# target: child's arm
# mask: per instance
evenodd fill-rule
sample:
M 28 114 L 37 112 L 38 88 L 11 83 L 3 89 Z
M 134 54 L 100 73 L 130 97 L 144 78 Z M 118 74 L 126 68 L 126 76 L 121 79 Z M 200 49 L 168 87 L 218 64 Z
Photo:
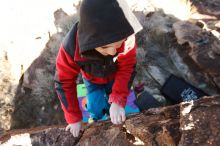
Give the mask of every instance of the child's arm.
M 76 123 L 82 120 L 82 113 L 79 107 L 77 96 L 76 85 L 76 81 L 80 68 L 67 53 L 64 48 L 65 47 L 61 46 L 56 61 L 56 69 L 55 82 L 55 86 L 59 99 L 61 103 L 65 118 L 68 124 L 72 123 Z
M 135 73 L 136 55 L 136 51 L 135 36 L 131 36 L 125 41 L 124 50 L 124 51 L 118 55 L 117 62 L 118 60 L 118 69 L 116 73 L 116 76 L 114 84 L 112 89 L 112 93 L 110 95 L 109 102 L 111 103 L 115 103 L 119 105 L 124 108 L 126 104 L 127 100 L 127 97 L 129 94 L 130 87 L 134 76 L 131 74 Z

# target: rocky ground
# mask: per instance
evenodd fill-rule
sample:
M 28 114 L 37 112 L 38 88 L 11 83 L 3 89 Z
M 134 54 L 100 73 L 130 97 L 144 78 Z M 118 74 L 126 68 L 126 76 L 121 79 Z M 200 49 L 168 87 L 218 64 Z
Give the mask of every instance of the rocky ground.
M 170 104 L 161 93 L 160 90 L 166 80 L 171 73 L 184 79 L 189 83 L 209 94 L 214 96 L 220 94 L 220 35 L 220 17 L 219 12 L 220 2 L 215 0 L 211 3 L 208 1 L 182 1 L 176 0 L 175 4 L 184 8 L 183 16 L 173 14 L 167 13 L 166 8 L 152 0 L 136 0 L 130 4 L 132 9 L 144 28 L 137 36 L 137 68 L 138 72 L 134 84 L 145 83 L 145 89 L 164 105 Z M 41 142 L 45 145 L 61 145 L 60 142 L 64 145 L 68 145 L 68 143 L 77 143 L 80 145 L 87 145 L 83 142 L 93 143 L 96 142 L 101 144 L 107 142 L 116 145 L 121 143 L 131 145 L 138 139 L 146 145 L 163 145 L 169 143 L 168 145 L 194 145 L 198 144 L 211 145 L 216 145 L 219 141 L 219 131 L 212 127 L 218 127 L 219 121 L 217 116 L 219 104 L 219 96 L 215 96 L 193 103 L 195 107 L 192 114 L 180 115 L 185 110 L 181 107 L 187 106 L 192 107 L 191 103 L 187 103 L 170 107 L 158 109 L 156 115 L 148 112 L 143 113 L 130 118 L 126 121 L 126 128 L 113 126 L 110 122 L 98 123 L 91 127 L 87 128 L 79 139 L 73 139 L 61 129 L 54 128 L 50 129 L 32 130 L 35 134 L 24 135 L 28 137 L 31 135 L 31 140 L 39 146 Z M 53 88 L 53 78 L 55 66 L 55 58 L 61 41 L 73 23 L 78 20 L 78 14 L 69 15 L 60 8 L 54 14 L 55 21 L 54 22 L 57 29 L 57 33 L 53 34 L 38 57 L 32 62 L 28 68 L 20 71 L 21 76 L 18 84 L 13 83 L 14 79 L 10 73 L 11 63 L 7 56 L 7 50 L 3 55 L 0 61 L 0 86 L 0 134 L 11 135 L 3 130 L 59 124 L 65 124 L 58 100 Z M 97 126 L 105 134 L 100 134 L 96 137 L 91 137 L 96 131 Z M 108 141 L 103 141 L 100 139 L 109 136 L 113 138 Z M 60 134 L 61 132 L 66 137 L 64 141 L 58 141 L 63 138 Z M 170 113 L 162 112 L 165 110 L 172 109 Z M 201 109 L 201 114 L 197 113 L 197 109 Z M 124 129 L 129 130 L 132 134 L 127 133 Z M 194 126 L 198 128 L 191 130 L 190 128 Z M 209 113 L 217 113 L 209 116 L 208 117 Z M 213 118 L 213 122 L 207 120 Z M 54 136 L 50 140 L 50 135 Z M 172 9 L 176 8 L 173 5 Z M 105 135 L 106 131 L 109 134 Z M 159 124 L 154 125 L 155 122 Z M 204 123 L 200 122 L 204 120 Z M 213 136 L 207 137 L 209 135 Z

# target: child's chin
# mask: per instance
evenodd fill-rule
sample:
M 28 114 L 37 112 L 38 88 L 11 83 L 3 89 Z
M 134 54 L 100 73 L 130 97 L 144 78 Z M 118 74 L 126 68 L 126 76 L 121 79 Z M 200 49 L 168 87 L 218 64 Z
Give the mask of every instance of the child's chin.
M 108 54 L 109 56 L 113 56 L 117 54 L 115 53 L 113 54 Z
M 104 56 L 113 56 L 117 53 L 113 54 L 101 54 Z
M 104 56 L 109 56 L 109 54 L 101 54 Z

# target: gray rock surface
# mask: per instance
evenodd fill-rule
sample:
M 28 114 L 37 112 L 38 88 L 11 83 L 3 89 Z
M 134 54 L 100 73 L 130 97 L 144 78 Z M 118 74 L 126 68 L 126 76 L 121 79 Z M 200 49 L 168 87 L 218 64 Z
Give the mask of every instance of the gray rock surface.
M 220 59 L 220 42 L 215 36 L 208 32 L 193 24 L 189 22 L 180 21 L 175 23 L 174 23 L 173 27 L 175 31 L 175 34 L 177 38 L 177 42 L 181 45 L 186 44 L 186 51 L 188 55 L 201 70 L 202 73 L 206 73 L 208 77 L 209 75 L 210 77 L 210 82 L 213 81 L 213 84 L 217 86 L 220 90 L 220 75 L 219 77 L 220 69 L 220 61 L 216 61 Z M 188 47 L 187 49 L 187 45 L 188 43 Z

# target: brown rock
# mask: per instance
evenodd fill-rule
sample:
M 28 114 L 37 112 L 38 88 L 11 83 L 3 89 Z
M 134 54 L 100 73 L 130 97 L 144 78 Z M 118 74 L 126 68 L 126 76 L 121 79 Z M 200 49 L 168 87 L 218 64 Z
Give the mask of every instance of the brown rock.
M 104 122 L 96 123 L 84 131 L 84 132 L 77 146 L 88 146 L 92 145 L 97 146 L 105 146 L 109 145 L 116 146 L 124 146 L 124 145 L 128 146 L 132 146 L 132 140 L 134 140 L 134 138 L 133 136 L 128 134 L 124 128 L 120 125 L 121 126 L 115 126 L 109 121 Z
M 10 123 L 11 115 L 13 111 L 13 106 L 11 102 L 13 99 L 14 93 L 16 89 L 16 87 L 14 84 L 15 80 L 12 75 L 10 70 L 11 66 L 10 62 L 7 59 L 7 52 L 5 52 L 4 55 L 4 57 L 0 56 L 0 136 L 2 132 L 1 128 L 2 129 L 6 130 L 10 129 Z M 0 53 L 1 55 L 1 51 Z
M 64 128 L 49 128 L 44 131 L 36 133 L 34 133 L 30 135 L 31 141 L 33 146 L 38 146 L 42 145 L 47 146 L 69 146 L 74 145 L 78 142 L 79 138 L 75 138 L 68 132 L 66 132 Z
M 78 142 L 79 138 L 74 138 L 70 133 L 65 131 L 64 128 L 64 126 L 60 126 L 52 127 L 53 126 L 48 127 L 44 126 L 46 127 L 28 129 L 20 130 L 13 130 L 8 132 L 0 138 L 0 145 L 2 141 L 3 142 L 2 145 L 4 146 L 11 145 L 15 145 L 40 146 L 70 146 L 75 144 Z
M 179 131 L 179 105 L 175 105 L 177 106 L 172 106 L 159 109 L 156 108 L 145 112 L 141 114 L 126 120 L 126 129 L 131 132 L 131 134 L 136 136 L 140 138 L 140 140 L 144 142 L 147 146 L 165 145 L 174 146 L 178 145 L 178 143 L 180 139 L 181 134 Z
M 0 139 L 2 146 L 6 146 L 8 144 L 34 146 L 70 146 L 74 145 L 85 146 L 95 145 L 100 146 L 106 145 L 121 146 L 127 145 L 128 146 L 136 145 L 157 146 L 198 146 L 208 146 L 206 145 L 218 146 L 220 142 L 220 96 L 215 96 L 211 97 L 205 97 L 199 100 L 192 102 L 187 102 L 177 105 L 167 107 L 150 109 L 139 114 L 128 116 L 124 125 L 115 126 L 109 121 L 102 121 L 88 125 L 83 125 L 83 129 L 78 138 L 74 138 L 70 133 L 65 131 L 63 126 L 46 127 L 21 130 L 17 130 L 9 131 L 0 137 Z
M 192 6 L 196 7 L 196 10 L 201 14 L 203 14 L 216 17 L 218 19 L 220 19 L 220 1 L 218 0 L 211 0 L 213 1 L 207 0 L 202 0 L 204 1 L 198 0 L 189 0 L 192 2 Z
M 56 54 L 58 50 L 60 39 L 64 36 L 60 33 L 53 35 L 50 40 L 46 45 L 45 49 L 44 49 L 39 57 L 35 59 L 27 70 L 26 70 L 21 78 L 17 87 L 13 102 L 14 102 L 14 111 L 12 114 L 11 127 L 12 129 L 23 128 L 28 128 L 40 126 L 45 125 L 59 124 L 64 123 L 63 114 L 62 116 L 61 108 L 57 109 L 54 109 L 54 106 L 59 106 L 55 92 L 54 88 L 54 83 L 53 79 L 55 72 L 55 65 L 54 63 L 56 58 Z
M 182 135 L 181 140 L 179 144 L 181 146 L 206 146 L 210 145 L 215 146 L 219 146 L 220 142 L 220 132 L 219 134 L 220 128 L 220 96 L 215 96 L 217 97 L 205 97 L 201 100 L 194 102 L 185 103 L 181 105 L 181 111 L 180 126 Z
M 14 111 L 12 114 L 12 118 L 11 129 L 24 128 L 28 128 L 46 125 L 51 125 L 65 123 L 64 117 L 60 105 L 59 101 L 55 92 L 54 85 L 55 63 L 56 57 L 62 40 L 71 25 L 77 21 L 77 16 L 73 15 L 74 16 L 69 16 L 64 12 L 60 9 L 54 13 L 55 21 L 55 26 L 63 31 L 52 35 L 46 45 L 39 57 L 35 59 L 29 67 L 24 73 L 21 78 L 17 87 L 17 90 L 15 94 L 14 101 Z
M 219 76 L 220 70 L 220 42 L 216 37 L 212 35 L 208 32 L 193 24 L 189 22 L 184 21 L 180 21 L 175 23 L 174 23 L 173 27 L 175 31 L 175 34 L 178 40 L 178 43 L 182 45 L 185 44 L 189 44 L 189 47 L 188 54 L 193 60 L 205 73 L 209 74 L 216 85 L 220 88 L 220 74 Z

